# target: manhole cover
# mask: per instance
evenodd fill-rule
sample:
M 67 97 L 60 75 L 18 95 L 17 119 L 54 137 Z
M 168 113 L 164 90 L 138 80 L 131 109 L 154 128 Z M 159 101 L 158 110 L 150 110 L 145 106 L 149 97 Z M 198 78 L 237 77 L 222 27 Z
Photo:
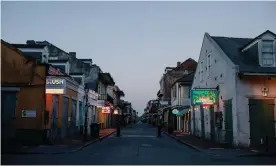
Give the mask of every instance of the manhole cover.
M 151 145 L 147 144 L 142 144 L 141 147 L 153 147 Z

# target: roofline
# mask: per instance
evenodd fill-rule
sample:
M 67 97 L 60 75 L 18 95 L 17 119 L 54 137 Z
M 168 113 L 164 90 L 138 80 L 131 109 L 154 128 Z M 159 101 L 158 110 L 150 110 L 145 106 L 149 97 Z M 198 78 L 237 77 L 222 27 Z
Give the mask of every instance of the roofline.
M 183 76 L 175 81 L 171 86 L 172 87 L 177 83 L 186 83 L 190 82 L 190 81 L 179 81 L 179 80 L 188 76 L 192 74 L 195 74 L 195 71 L 192 72 L 188 74 Z M 192 80 L 191 82 L 191 85 L 193 82 Z
M 242 48 L 239 50 L 243 50 L 252 43 L 256 41 L 258 39 L 263 35 L 267 33 L 269 33 L 273 35 L 273 37 L 274 35 L 276 39 L 276 34 L 268 30 L 266 30 L 266 31 L 262 33 L 256 37 L 254 38 Z
M 27 60 L 35 61 L 35 59 L 34 58 L 25 56 L 22 51 L 17 48 L 11 44 L 1 39 L 1 44 L 3 44 L 9 48 L 10 49 L 14 51 L 19 55 L 23 57 Z
M 24 49 L 23 48 L 40 49 L 43 49 L 48 46 L 44 44 L 24 44 L 12 43 L 11 45 L 12 45 L 15 47 Z M 38 47 L 33 47 L 36 46 Z
M 228 64 L 229 63 L 235 66 L 238 64 L 235 64 L 235 62 L 231 60 L 227 54 L 225 52 L 218 44 L 218 43 L 212 38 L 217 36 L 211 36 L 211 35 L 207 33 L 206 32 L 204 37 L 206 37 L 215 48 L 221 53 L 223 54 L 219 57 L 222 57 L 224 61 L 225 60 Z M 200 57 L 200 55 L 198 60 L 199 62 Z M 203 47 L 203 42 L 202 45 Z M 202 51 L 202 46 L 201 49 Z
M 276 76 L 276 73 L 257 73 L 243 72 L 239 72 L 243 75 L 254 76 Z

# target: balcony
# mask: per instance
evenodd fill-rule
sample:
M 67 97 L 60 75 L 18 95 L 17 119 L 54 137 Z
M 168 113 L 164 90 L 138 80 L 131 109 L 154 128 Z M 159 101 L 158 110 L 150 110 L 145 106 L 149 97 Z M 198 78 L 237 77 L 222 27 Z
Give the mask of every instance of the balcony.
M 179 103 L 179 105 L 190 105 L 190 99 L 188 98 L 180 98 Z
M 188 98 L 172 98 L 171 103 L 172 101 L 172 106 L 179 105 L 190 105 L 190 99 Z

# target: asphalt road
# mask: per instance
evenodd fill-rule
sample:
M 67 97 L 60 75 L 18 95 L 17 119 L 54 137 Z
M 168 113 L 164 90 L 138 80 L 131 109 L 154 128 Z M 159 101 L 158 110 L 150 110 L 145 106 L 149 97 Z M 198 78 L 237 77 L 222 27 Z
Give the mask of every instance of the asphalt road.
M 207 152 L 200 152 L 176 141 L 173 139 L 163 134 L 161 138 L 156 138 L 156 128 L 153 127 L 147 124 L 134 124 L 136 125 L 131 125 L 121 131 L 121 137 L 117 137 L 113 135 L 100 142 L 95 143 L 79 151 L 73 153 L 49 155 L 8 155 L 2 156 L 1 164 L 6 165 L 6 164 L 19 165 L 30 165 L 34 164 L 39 165 L 43 164 L 46 165 L 89 165 L 164 165 L 187 165 L 226 164 L 255 164 L 253 165 L 262 164 L 276 164 L 276 158 L 270 157 L 237 157 L 234 153 L 229 154 L 225 152 L 218 152 L 222 155 L 215 155 Z

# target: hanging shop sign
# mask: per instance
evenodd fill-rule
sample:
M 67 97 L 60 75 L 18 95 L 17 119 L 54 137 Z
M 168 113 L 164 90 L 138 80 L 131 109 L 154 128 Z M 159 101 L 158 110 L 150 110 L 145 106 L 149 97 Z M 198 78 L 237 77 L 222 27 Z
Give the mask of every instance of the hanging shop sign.
M 110 112 L 110 107 L 102 107 L 102 113 L 107 114 L 111 113 Z
M 105 105 L 105 101 L 103 100 L 97 100 L 97 107 L 104 107 Z
M 167 101 L 160 101 L 160 105 L 163 106 L 164 105 L 168 105 L 170 103 Z
M 46 82 L 46 94 L 65 94 L 66 84 L 66 80 L 62 78 L 47 77 Z
M 118 110 L 114 110 L 114 113 L 112 114 L 118 114 L 119 113 Z
M 46 80 L 46 84 L 49 85 L 63 85 L 65 81 L 64 79 L 60 79 L 56 78 L 57 79 L 53 78 L 50 78 Z
M 46 82 L 46 92 L 44 93 L 49 94 L 65 94 L 66 84 L 66 80 L 62 78 L 59 78 L 47 77 Z
M 175 109 L 173 110 L 172 111 L 173 114 L 178 114 L 180 112 L 176 109 Z
M 212 105 L 217 103 L 218 99 L 218 91 L 215 89 L 194 89 L 196 90 L 191 90 L 191 105 Z

